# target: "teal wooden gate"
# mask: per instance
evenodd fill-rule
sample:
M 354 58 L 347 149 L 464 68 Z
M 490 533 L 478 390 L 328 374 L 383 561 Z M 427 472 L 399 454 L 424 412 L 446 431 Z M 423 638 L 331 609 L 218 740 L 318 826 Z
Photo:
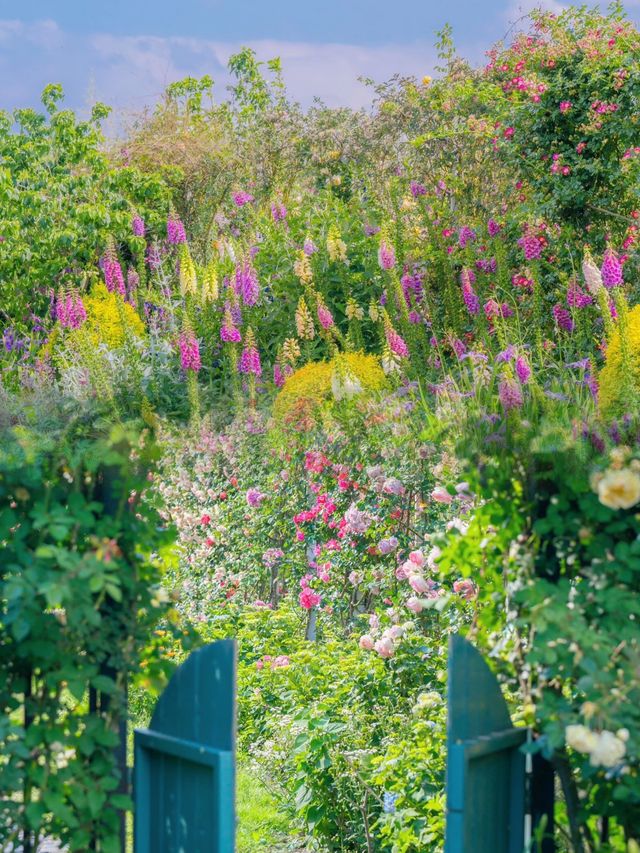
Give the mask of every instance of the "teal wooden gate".
M 448 671 L 447 815 L 445 853 L 522 853 L 525 849 L 525 756 L 520 749 L 527 739 L 527 728 L 514 728 L 497 680 L 477 650 L 460 636 L 450 637 Z
M 135 853 L 233 853 L 235 846 L 235 707 L 236 645 L 234 640 L 222 640 L 193 652 L 174 674 L 158 702 L 149 729 L 135 729 L 134 800 L 134 837 Z

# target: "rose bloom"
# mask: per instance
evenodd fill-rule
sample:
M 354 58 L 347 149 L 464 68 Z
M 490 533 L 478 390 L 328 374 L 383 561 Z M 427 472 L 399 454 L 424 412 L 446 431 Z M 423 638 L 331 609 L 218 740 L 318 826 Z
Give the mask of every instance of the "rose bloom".
M 597 741 L 597 735 L 584 725 L 574 724 L 566 727 L 565 734 L 565 739 L 568 746 L 577 751 L 583 753 L 589 753 L 595 748 Z
M 423 609 L 423 605 L 420 599 L 414 596 L 412 596 L 407 600 L 406 605 L 412 612 L 416 613 L 420 613 Z
M 473 599 L 476 595 L 476 590 L 474 582 L 470 579 L 459 579 L 453 583 L 453 592 L 460 595 L 467 601 Z
M 439 503 L 448 504 L 452 502 L 453 498 L 451 494 L 443 487 L 435 487 L 431 493 L 432 499 Z
M 620 470 L 608 470 L 597 484 L 597 491 L 600 502 L 611 509 L 628 509 L 640 501 L 640 475 L 626 467 Z
M 374 644 L 375 651 L 383 658 L 387 659 L 393 657 L 395 650 L 393 640 L 389 637 L 383 637 Z
M 372 637 L 368 634 L 360 637 L 359 642 L 359 647 L 364 650 L 373 650 L 374 646 L 374 641 Z
M 624 757 L 626 752 L 626 746 L 624 741 L 610 731 L 604 730 L 597 736 L 596 743 L 590 751 L 590 764 L 594 767 L 602 767 L 609 768 L 614 767 L 620 763 Z
M 424 556 L 421 551 L 412 551 L 409 555 L 409 561 L 414 564 L 420 567 L 424 566 L 425 560 Z
M 409 576 L 409 583 L 412 588 L 416 593 L 420 594 L 424 594 L 428 592 L 430 588 L 430 583 L 421 575 L 416 573 Z

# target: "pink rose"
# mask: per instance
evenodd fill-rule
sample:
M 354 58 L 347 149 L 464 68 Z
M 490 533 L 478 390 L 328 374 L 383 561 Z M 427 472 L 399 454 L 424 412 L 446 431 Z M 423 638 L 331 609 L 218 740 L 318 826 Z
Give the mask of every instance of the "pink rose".
M 417 597 L 413 596 L 407 600 L 406 604 L 408 608 L 412 611 L 417 614 L 423 610 L 423 606 L 420 600 Z
M 425 562 L 425 558 L 421 551 L 412 551 L 409 555 L 409 561 L 419 567 L 423 566 Z
M 375 643 L 374 647 L 376 652 L 383 658 L 388 659 L 393 657 L 395 650 L 393 642 L 390 637 L 383 637 Z
M 460 579 L 453 583 L 453 591 L 457 594 L 461 595 L 467 601 L 477 597 L 477 590 L 474 582 L 470 579 Z
M 359 647 L 364 650 L 368 650 L 369 651 L 374 649 L 374 641 L 372 637 L 368 634 L 360 637 L 359 642 Z
M 453 498 L 451 494 L 443 487 L 438 487 L 434 488 L 431 494 L 432 499 L 439 503 L 447 504 L 451 504 Z
M 420 574 L 414 573 L 409 578 L 409 583 L 412 589 L 418 594 L 426 594 L 430 589 L 430 585 L 428 581 Z

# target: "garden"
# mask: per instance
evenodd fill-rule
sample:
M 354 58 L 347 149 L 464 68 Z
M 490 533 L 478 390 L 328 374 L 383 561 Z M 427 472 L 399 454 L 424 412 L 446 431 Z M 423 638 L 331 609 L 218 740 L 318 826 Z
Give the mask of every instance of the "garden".
M 115 752 L 121 718 L 144 727 L 173 671 L 196 647 L 224 638 L 237 639 L 238 851 L 409 853 L 443 850 L 446 817 L 447 651 L 450 635 L 461 634 L 481 652 L 499 681 L 515 725 L 531 727 L 528 751 L 549 761 L 556 777 L 554 841 L 558 851 L 640 852 L 640 34 L 616 3 L 606 13 L 580 8 L 535 13 L 477 69 L 460 57 L 446 28 L 438 39 L 438 73 L 420 80 L 398 76 L 372 88 L 372 109 L 302 108 L 288 96 L 278 58 L 263 63 L 246 47 L 228 61 L 234 84 L 221 100 L 208 76 L 170 83 L 160 103 L 131 122 L 117 141 L 102 134 L 109 108 L 98 103 L 83 120 L 66 108 L 60 85 L 43 91 L 41 108 L 0 115 L 0 849 L 37 851 L 40 838 L 57 839 L 67 851 L 121 851 L 120 814 L 132 805 Z M 542 851 L 544 822 L 528 846 Z

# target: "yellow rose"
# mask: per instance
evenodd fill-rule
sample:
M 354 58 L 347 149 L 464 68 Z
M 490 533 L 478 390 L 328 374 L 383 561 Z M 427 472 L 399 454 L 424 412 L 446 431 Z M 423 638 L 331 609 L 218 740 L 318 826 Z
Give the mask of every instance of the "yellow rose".
M 422 83 L 424 86 L 428 86 L 432 81 L 432 77 L 428 75 L 425 75 L 422 79 Z
M 640 502 L 640 475 L 628 468 L 618 470 L 609 469 L 597 485 L 597 491 L 600 502 L 607 507 L 614 509 L 627 509 Z

